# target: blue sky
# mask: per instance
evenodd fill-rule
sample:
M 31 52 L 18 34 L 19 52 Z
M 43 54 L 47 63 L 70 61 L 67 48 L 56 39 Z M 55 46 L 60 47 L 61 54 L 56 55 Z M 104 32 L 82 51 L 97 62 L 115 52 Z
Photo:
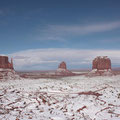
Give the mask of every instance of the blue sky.
M 50 57 L 48 53 L 52 49 L 58 52 L 58 49 L 62 51 L 63 49 L 66 54 L 68 49 L 74 51 L 78 50 L 81 54 L 81 50 L 96 51 L 105 51 L 106 55 L 108 50 L 111 51 L 111 50 L 119 52 L 120 50 L 120 0 L 60 0 L 18 0 L 1 0 L 0 3 L 0 54 L 5 54 L 9 56 L 14 58 L 15 64 L 16 69 L 55 69 L 57 64 L 62 60 L 68 61 L 68 65 L 71 65 L 70 68 L 79 68 L 77 67 L 83 68 L 89 66 L 89 63 L 82 64 L 87 58 L 86 56 L 84 60 L 84 54 L 80 59 L 78 65 L 78 58 L 70 60 L 68 60 L 69 56 L 65 55 L 58 59 L 56 56 L 51 56 L 50 60 L 44 58 Z M 35 57 L 39 56 L 36 61 L 30 56 L 26 58 L 26 51 L 32 51 L 32 53 L 38 51 L 39 48 L 39 53 Z M 117 54 L 117 56 L 109 55 L 112 59 L 115 67 L 116 61 L 114 60 L 120 61 Z M 42 52 L 43 58 L 38 55 L 42 50 L 47 51 L 46 56 Z M 96 54 L 97 55 L 105 55 L 103 54 L 99 54 L 95 53 L 90 60 L 94 58 Z M 25 61 L 27 60 L 29 64 L 25 65 L 23 61 Z M 34 61 L 30 62 L 32 58 Z M 117 61 L 118 67 L 120 65 Z M 76 61 L 76 65 L 71 63 L 75 63 Z M 22 55 L 18 53 L 24 54 Z M 18 66 L 21 65 L 22 67 Z

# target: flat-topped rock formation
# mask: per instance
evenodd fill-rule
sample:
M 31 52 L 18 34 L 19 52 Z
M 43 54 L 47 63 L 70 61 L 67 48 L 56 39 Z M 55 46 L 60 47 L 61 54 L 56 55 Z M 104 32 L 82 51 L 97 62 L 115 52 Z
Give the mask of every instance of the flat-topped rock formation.
M 57 72 L 56 70 L 55 75 L 64 76 L 71 76 L 75 74 L 71 72 L 72 71 L 67 70 L 67 66 L 65 62 L 63 60 L 63 63 L 62 61 L 58 67 Z
M 9 69 L 14 69 L 13 66 L 13 62 L 11 58 L 11 63 L 8 61 L 8 57 L 6 56 L 0 56 L 0 68 Z
M 88 75 L 93 76 L 102 76 L 113 75 L 111 68 L 111 62 L 110 58 L 109 58 L 106 56 L 99 56 L 95 58 L 92 63 L 92 71 L 88 73 Z
M 99 56 L 97 57 L 93 60 L 92 69 L 103 70 L 104 70 L 107 69 L 105 70 L 111 69 L 111 60 L 106 56 L 100 57 L 102 56 Z
M 5 79 L 3 80 L 10 79 L 18 79 L 19 77 L 14 70 L 13 64 L 13 60 L 11 58 L 11 64 L 9 61 L 7 56 L 0 56 L 0 79 Z

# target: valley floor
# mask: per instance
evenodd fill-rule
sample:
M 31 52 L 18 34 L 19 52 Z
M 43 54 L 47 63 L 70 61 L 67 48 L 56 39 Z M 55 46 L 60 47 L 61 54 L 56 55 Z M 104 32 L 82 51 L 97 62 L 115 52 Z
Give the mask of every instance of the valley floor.
M 54 79 L 27 79 L 15 80 L 1 81 L 0 84 L 0 120 L 30 120 L 28 119 L 37 120 L 120 120 L 120 75 L 116 75 L 118 76 L 104 77 L 91 77 L 79 76 L 69 77 Z

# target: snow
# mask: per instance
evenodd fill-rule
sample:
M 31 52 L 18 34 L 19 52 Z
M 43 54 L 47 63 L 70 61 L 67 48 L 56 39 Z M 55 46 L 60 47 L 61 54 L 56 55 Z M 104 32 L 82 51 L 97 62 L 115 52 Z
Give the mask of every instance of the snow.
M 97 72 L 97 69 L 94 69 L 90 72 L 93 73 Z
M 16 79 L 20 79 L 19 75 L 13 70 L 11 69 L 4 69 L 0 68 L 0 79 L 2 80 L 6 80 L 10 79 L 8 80 L 12 79 L 10 80 Z
M 89 77 L 81 76 L 67 77 L 55 79 L 32 79 L 34 80 L 28 79 L 12 80 L 2 81 L 0 83 L 0 120 L 30 120 L 28 119 L 37 120 L 104 120 L 120 120 L 120 75 L 116 75 L 118 76 L 105 76 Z
M 98 56 L 97 59 L 99 58 L 101 59 L 105 58 L 103 59 L 108 59 L 108 56 Z
M 62 68 L 58 68 L 57 71 L 59 72 L 63 72 L 64 71 L 65 73 L 66 69 Z

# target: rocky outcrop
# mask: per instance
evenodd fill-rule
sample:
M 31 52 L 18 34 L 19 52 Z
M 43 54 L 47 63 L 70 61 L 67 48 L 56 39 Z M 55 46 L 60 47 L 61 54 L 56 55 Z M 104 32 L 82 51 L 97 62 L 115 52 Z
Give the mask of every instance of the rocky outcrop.
M 7 69 L 14 69 L 13 66 L 13 62 L 11 58 L 11 64 L 8 60 L 8 57 L 6 56 L 0 56 L 0 68 Z
M 67 70 L 67 66 L 65 62 L 63 60 L 63 63 L 62 61 L 58 67 L 57 72 L 56 70 L 55 75 L 60 76 L 71 76 L 75 74 L 71 72 L 72 71 Z
M 102 56 L 104 57 L 98 56 L 100 57 L 97 57 L 93 60 L 92 69 L 102 70 L 106 70 L 111 69 L 111 60 L 106 56 Z
M 4 68 L 0 69 L 0 80 L 11 80 L 20 79 L 19 75 L 12 69 L 2 69 Z
M 87 74 L 90 76 L 106 76 L 113 75 L 111 68 L 111 60 L 106 56 L 99 56 L 95 58 L 92 63 L 92 71 Z
M 15 71 L 14 72 L 13 61 L 11 58 L 11 64 L 9 61 L 7 56 L 0 56 L 0 80 L 5 80 L 16 79 L 20 79 L 19 75 L 17 75 Z
M 66 71 L 67 67 L 66 64 L 63 60 L 63 62 L 61 62 L 58 68 L 65 69 Z

